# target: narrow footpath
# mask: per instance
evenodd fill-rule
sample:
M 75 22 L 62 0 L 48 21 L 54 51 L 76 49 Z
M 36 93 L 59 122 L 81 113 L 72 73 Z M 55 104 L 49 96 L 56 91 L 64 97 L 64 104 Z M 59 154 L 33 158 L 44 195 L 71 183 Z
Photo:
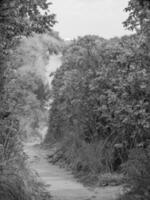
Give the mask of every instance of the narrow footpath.
M 71 173 L 65 169 L 60 168 L 59 166 L 53 165 L 47 161 L 46 157 L 48 154 L 47 150 L 43 150 L 40 146 L 41 145 L 36 145 L 32 143 L 29 143 L 25 145 L 25 151 L 29 158 L 29 167 L 33 170 L 38 174 L 39 178 L 46 186 L 48 191 L 49 191 L 53 198 L 51 199 L 56 200 L 115 200 L 117 197 L 121 192 L 121 187 L 119 186 L 108 187 L 94 188 L 85 187 L 75 179 Z

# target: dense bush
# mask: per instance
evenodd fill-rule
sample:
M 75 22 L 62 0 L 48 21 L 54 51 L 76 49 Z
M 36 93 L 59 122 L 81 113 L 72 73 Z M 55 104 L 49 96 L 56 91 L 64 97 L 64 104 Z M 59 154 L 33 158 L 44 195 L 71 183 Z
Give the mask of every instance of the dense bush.
M 129 157 L 128 162 L 124 164 L 124 170 L 127 175 L 128 178 L 127 183 L 125 189 L 127 189 L 128 192 L 121 198 L 119 199 L 124 200 L 131 200 L 135 199 L 140 200 L 148 200 L 150 196 L 150 190 L 149 186 L 150 182 L 150 151 L 149 147 L 148 149 L 134 148 L 130 153 Z
M 149 26 L 150 12 L 149 1 L 131 0 L 126 10 L 130 12 L 129 17 L 123 25 L 131 29 L 136 29 L 137 33 L 133 35 L 120 38 L 115 38 L 108 40 L 94 36 L 85 36 L 74 41 L 63 51 L 63 64 L 56 72 L 52 83 L 53 89 L 53 98 L 49 115 L 49 127 L 46 142 L 52 140 L 57 141 L 61 141 L 64 151 L 62 155 L 72 168 L 80 171 L 97 174 L 103 171 L 116 171 L 121 169 L 121 165 L 125 166 L 126 172 L 125 174 L 129 174 L 134 183 L 132 192 L 136 195 L 138 189 L 142 183 L 148 186 L 148 179 L 144 178 L 144 174 L 150 174 L 146 167 L 149 166 L 147 157 L 150 135 L 150 73 L 149 66 L 150 62 L 149 51 Z M 123 164 L 128 163 L 134 168 L 136 162 L 130 162 L 134 159 L 138 162 L 138 167 L 142 167 L 143 172 L 140 178 L 138 177 L 137 170 L 130 173 L 130 168 Z M 145 199 L 149 196 L 148 187 L 146 187 Z M 138 161 L 138 150 L 142 158 Z M 142 185 L 140 192 L 144 188 Z
M 21 39 L 20 42 L 15 51 L 13 51 L 11 55 L 13 79 L 7 82 L 7 91 L 9 91 L 9 98 L 12 100 L 8 103 L 11 107 L 15 107 L 15 113 L 18 120 L 19 120 L 20 130 L 23 137 L 27 139 L 39 135 L 40 136 L 39 130 L 46 126 L 48 113 L 45 105 L 49 98 L 50 94 L 50 89 L 48 79 L 48 73 L 46 74 L 47 67 L 50 56 L 60 51 L 62 45 L 61 41 L 53 37 L 49 34 L 34 34 L 30 37 Z
M 46 31 L 50 31 L 55 23 L 55 14 L 41 14 L 39 9 L 42 9 L 44 13 L 49 8 L 49 4 L 44 0 L 40 1 L 36 0 L 35 1 L 5 0 L 1 0 L 0 3 L 0 106 L 0 173 L 0 199 L 15 200 L 19 199 L 20 200 L 37 199 L 41 200 L 46 199 L 46 195 L 44 198 L 44 191 L 41 186 L 40 187 L 34 178 L 25 167 L 24 157 L 21 143 L 21 134 L 19 120 L 19 113 L 22 107 L 22 105 L 17 101 L 22 100 L 22 96 L 18 96 L 15 94 L 19 94 L 20 84 L 15 84 L 18 80 L 16 76 L 16 70 L 18 66 L 14 67 L 14 63 L 12 57 L 13 54 L 20 43 L 20 39 L 24 36 L 25 37 L 30 35 L 34 32 L 38 33 L 42 33 Z
M 25 155 L 22 154 L 18 155 L 14 158 L 13 156 L 13 160 L 5 161 L 6 162 L 2 164 L 4 165 L 0 165 L 0 200 L 31 200 L 35 199 L 42 200 L 48 200 L 51 198 L 50 197 L 49 193 L 45 190 L 45 186 L 38 181 L 36 176 L 34 173 L 30 171 L 26 165 L 26 159 Z
M 120 143 L 124 149 L 120 159 L 126 159 L 127 149 L 133 148 L 138 143 L 143 142 L 146 132 L 147 134 L 150 128 L 146 126 L 148 118 L 143 116 L 149 115 L 144 109 L 144 102 L 148 94 L 140 94 L 144 91 L 140 87 L 144 86 L 144 84 L 148 84 L 149 77 L 145 70 L 136 65 L 134 55 L 135 45 L 138 39 L 137 36 L 124 37 L 120 39 L 116 38 L 107 41 L 107 40 L 93 36 L 85 36 L 84 38 L 80 38 L 68 47 L 68 48 L 64 53 L 64 61 L 60 69 L 56 73 L 53 82 L 53 100 L 50 112 L 49 135 L 54 137 L 56 139 L 73 137 L 71 136 L 74 135 L 74 140 L 79 140 L 81 147 L 84 141 L 86 145 L 95 143 L 96 147 L 99 140 L 101 144 L 101 151 L 102 155 L 106 154 L 101 164 L 104 163 L 103 169 L 113 170 L 113 163 L 114 145 Z M 100 154 L 98 159 L 101 159 Z M 141 135 L 141 129 L 143 130 Z M 137 120 L 139 121 L 137 125 Z

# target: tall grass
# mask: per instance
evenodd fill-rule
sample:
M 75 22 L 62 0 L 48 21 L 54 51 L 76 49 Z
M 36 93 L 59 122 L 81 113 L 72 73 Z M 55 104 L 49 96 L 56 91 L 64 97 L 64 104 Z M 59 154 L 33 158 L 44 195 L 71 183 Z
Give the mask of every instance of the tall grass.
M 44 185 L 38 181 L 36 174 L 27 168 L 29 167 L 26 166 L 26 162 L 24 162 L 25 157 L 23 158 L 22 156 L 22 158 L 18 160 L 18 161 L 15 165 L 11 162 L 7 162 L 2 166 L 1 164 L 0 179 L 0 200 L 47 200 L 51 199 L 50 195 L 46 190 Z

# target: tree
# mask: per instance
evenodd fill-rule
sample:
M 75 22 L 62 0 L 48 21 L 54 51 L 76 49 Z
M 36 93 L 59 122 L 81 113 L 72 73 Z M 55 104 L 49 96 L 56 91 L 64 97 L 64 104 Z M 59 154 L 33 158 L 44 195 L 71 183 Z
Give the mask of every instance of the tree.
M 1 105 L 5 105 L 2 108 L 1 113 L 8 112 L 8 111 L 11 113 L 16 112 L 9 105 L 10 99 L 8 98 L 12 95 L 8 93 L 9 89 L 7 87 L 7 83 L 9 83 L 14 80 L 15 75 L 12 67 L 11 54 L 10 54 L 16 47 L 19 41 L 19 37 L 25 36 L 29 36 L 31 33 L 36 32 L 41 33 L 47 31 L 51 31 L 51 29 L 55 23 L 55 15 L 50 13 L 49 8 L 50 3 L 49 2 L 48 4 L 46 0 L 40 1 L 37 0 L 33 1 L 23 1 L 18 0 L 6 1 L 2 0 L 0 6 L 0 33 L 1 31 L 0 38 L 1 43 L 0 50 L 0 55 L 1 59 L 0 68 L 1 94 L 0 92 L 1 98 Z
M 25 158 L 23 154 L 22 147 L 20 141 L 19 125 L 16 113 L 15 107 L 11 105 L 18 103 L 18 99 L 15 99 L 15 96 L 12 95 L 13 91 L 16 95 L 16 90 L 19 88 L 15 88 L 15 92 L 10 89 L 10 83 L 14 83 L 16 77 L 11 58 L 11 56 L 14 51 L 19 43 L 22 37 L 26 37 L 30 35 L 34 32 L 41 33 L 48 31 L 49 32 L 52 28 L 55 23 L 55 15 L 50 13 L 49 8 L 50 3 L 45 0 L 31 0 L 27 1 L 19 0 L 1 0 L 0 3 L 0 102 L 1 106 L 0 111 L 0 144 L 2 151 L 2 156 L 0 156 L 0 199 L 27 199 L 31 199 L 32 195 L 35 195 L 34 198 L 41 200 L 43 194 L 42 194 L 40 189 L 34 182 L 30 175 L 26 177 L 26 180 L 22 179 L 26 176 L 23 175 L 26 171 L 25 166 Z M 27 184 L 31 185 L 29 190 Z M 34 187 L 38 190 L 36 192 Z

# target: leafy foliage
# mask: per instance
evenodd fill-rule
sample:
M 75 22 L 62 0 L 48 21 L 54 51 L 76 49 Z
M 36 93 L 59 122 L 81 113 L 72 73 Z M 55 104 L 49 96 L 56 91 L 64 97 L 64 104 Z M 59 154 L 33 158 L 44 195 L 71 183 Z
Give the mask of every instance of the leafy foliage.
M 29 181 L 25 181 L 23 174 L 25 171 L 25 164 L 24 162 L 25 158 L 22 152 L 22 146 L 20 142 L 20 128 L 18 119 L 19 117 L 18 108 L 21 108 L 21 102 L 23 95 L 18 92 L 20 86 L 15 82 L 19 80 L 16 77 L 16 72 L 14 69 L 12 58 L 12 55 L 18 45 L 19 45 L 21 37 L 30 35 L 34 32 L 41 33 L 45 32 L 50 31 L 55 23 L 55 15 L 50 13 L 49 8 L 49 3 L 45 0 L 26 1 L 18 0 L 1 0 L 0 3 L 0 102 L 1 106 L 0 111 L 0 175 L 0 199 L 31 199 L 35 198 L 41 200 L 47 197 L 41 197 L 42 192 L 39 186 L 39 192 L 36 196 L 35 188 L 38 188 L 35 183 L 30 187 L 31 191 L 28 190 Z M 25 177 L 27 178 L 31 177 L 29 174 Z M 30 182 L 34 182 L 32 176 Z
M 141 5 L 140 1 L 129 1 L 129 7 L 125 10 L 130 12 L 130 16 L 124 24 L 130 28 L 138 28 L 138 33 L 130 36 L 125 36 L 121 38 L 115 38 L 108 40 L 94 36 L 86 36 L 73 41 L 64 51 L 63 65 L 56 72 L 52 83 L 53 87 L 53 100 L 50 111 L 49 120 L 49 130 L 47 136 L 46 141 L 50 140 L 63 141 L 65 150 L 62 155 L 69 165 L 74 162 L 73 170 L 75 167 L 77 171 L 87 172 L 91 174 L 96 174 L 105 171 L 116 171 L 120 169 L 121 165 L 130 160 L 130 153 L 138 146 L 142 148 L 147 148 L 150 137 L 150 109 L 150 95 L 149 91 L 150 85 L 149 57 L 148 26 L 141 21 L 148 21 L 148 15 L 139 15 L 143 12 L 149 13 L 148 2 Z M 91 165 L 91 159 L 95 165 Z M 90 152 L 86 149 L 92 148 Z M 73 152 L 70 156 L 70 151 Z M 80 170 L 77 166 L 80 165 Z M 136 20 L 137 24 L 133 21 Z
M 149 181 L 149 175 L 150 177 L 149 164 L 150 166 L 149 157 L 150 153 L 149 144 L 150 146 L 148 134 L 146 131 L 145 140 L 145 142 L 139 145 L 131 151 L 130 152 L 128 162 L 124 165 L 125 171 L 128 175 L 127 190 L 129 187 L 129 189 L 125 195 L 120 199 L 122 199 L 126 200 L 127 199 L 136 199 L 140 200 L 144 199 L 148 199 L 150 198 Z M 141 66 L 146 68 L 145 78 L 147 76 L 148 78 L 149 70 L 149 60 L 150 62 L 149 53 L 149 40 L 150 42 L 149 34 L 150 26 L 149 21 L 150 17 L 149 12 L 150 14 L 150 2 L 146 0 L 142 1 L 138 0 L 132 1 L 134 0 L 130 0 L 128 7 L 127 9 L 125 10 L 129 12 L 129 17 L 125 23 L 125 24 L 129 29 L 132 25 L 133 30 L 135 28 L 140 37 L 140 43 L 139 47 L 140 53 L 144 60 L 141 59 Z M 147 81 L 145 80 L 142 88 L 144 93 L 147 97 L 144 102 L 145 106 L 146 115 L 144 114 L 143 118 L 144 120 L 149 118 L 149 105 L 147 99 L 148 97 L 149 99 L 149 85 Z M 149 121 L 144 125 L 146 125 L 145 127 L 149 128 Z M 141 131 L 140 135 L 143 132 Z

